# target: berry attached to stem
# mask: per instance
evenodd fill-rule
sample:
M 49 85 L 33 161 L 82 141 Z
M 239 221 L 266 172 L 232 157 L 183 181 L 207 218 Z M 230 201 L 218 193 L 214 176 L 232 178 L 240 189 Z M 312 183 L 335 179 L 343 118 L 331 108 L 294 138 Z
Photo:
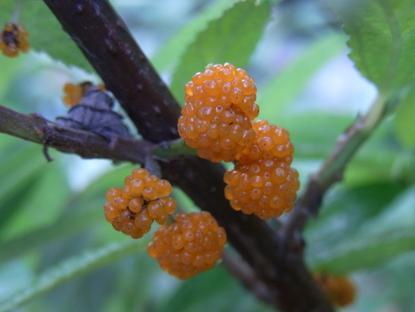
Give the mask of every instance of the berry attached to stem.
M 125 180 L 125 184 L 124 189 L 116 188 L 109 189 L 106 195 L 106 202 L 104 209 L 106 218 L 113 226 L 118 231 L 120 231 L 134 238 L 139 238 L 149 231 L 153 222 L 155 221 L 160 224 L 165 224 L 169 215 L 173 214 L 176 208 L 176 202 L 170 195 L 172 191 L 172 187 L 169 182 L 152 175 L 146 169 L 136 169 Z
M 221 258 L 226 240 L 226 234 L 223 228 L 219 226 L 214 218 L 207 212 L 185 214 L 181 213 L 177 215 L 174 222 L 170 224 L 161 226 L 156 232 L 152 240 L 148 246 L 148 252 L 151 257 L 156 259 L 159 263 L 161 268 L 171 274 L 181 279 L 186 279 L 213 267 L 217 261 Z

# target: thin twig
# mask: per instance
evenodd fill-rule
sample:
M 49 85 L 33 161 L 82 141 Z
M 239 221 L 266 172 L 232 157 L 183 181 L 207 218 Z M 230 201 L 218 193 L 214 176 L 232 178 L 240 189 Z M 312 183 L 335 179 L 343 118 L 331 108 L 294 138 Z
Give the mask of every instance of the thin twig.
M 237 277 L 244 287 L 253 293 L 258 299 L 271 305 L 275 305 L 275 301 L 276 297 L 269 293 L 269 289 L 255 274 L 255 273 L 248 264 L 247 264 L 240 258 L 236 255 L 232 255 L 228 252 L 225 252 L 222 258 L 222 263 L 227 269 L 230 273 Z
M 287 243 L 291 244 L 291 248 L 298 248 L 303 249 L 298 244 L 303 245 L 301 235 L 301 233 L 309 218 L 317 215 L 324 196 L 328 189 L 342 179 L 345 169 L 356 153 L 386 116 L 387 107 L 386 98 L 380 95 L 376 99 L 367 113 L 363 116 L 358 116 L 354 123 L 339 137 L 336 145 L 331 153 L 321 166 L 317 172 L 311 176 L 302 196 L 298 200 L 293 212 L 281 230 L 283 238 Z
M 99 136 L 89 132 L 62 127 L 36 114 L 28 115 L 22 114 L 0 105 L 0 132 L 4 133 L 53 148 L 63 152 L 76 154 L 84 158 L 99 158 L 110 159 L 116 161 L 127 161 L 135 163 L 144 163 L 146 156 L 154 150 L 155 145 L 143 140 L 126 139 L 122 138 L 117 139 L 113 147 L 109 144 L 111 143 Z

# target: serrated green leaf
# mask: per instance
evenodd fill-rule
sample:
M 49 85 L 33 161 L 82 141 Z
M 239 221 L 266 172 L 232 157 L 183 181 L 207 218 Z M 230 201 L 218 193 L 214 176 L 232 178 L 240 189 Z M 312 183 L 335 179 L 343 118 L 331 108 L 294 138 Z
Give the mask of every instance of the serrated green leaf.
M 222 16 L 210 22 L 206 28 L 198 34 L 196 38 L 182 56 L 180 61 L 173 75 L 172 86 L 172 90 L 177 99 L 182 103 L 183 97 L 183 89 L 186 82 L 197 72 L 203 70 L 208 63 L 220 63 L 229 62 L 240 67 L 244 67 L 247 63 L 257 43 L 261 36 L 266 23 L 270 14 L 270 6 L 267 0 L 258 4 L 253 0 L 248 0 L 237 3 L 231 8 L 224 12 Z
M 151 59 L 153 64 L 159 72 L 175 66 L 180 57 L 198 33 L 206 27 L 208 21 L 218 17 L 222 12 L 231 6 L 236 2 L 241 0 L 217 0 L 210 5 L 191 21 L 187 24 L 165 44 L 163 45 Z
M 264 87 L 259 90 L 258 95 L 258 102 L 260 106 L 260 117 L 268 120 L 272 123 L 278 123 L 281 119 L 281 111 L 289 105 L 301 92 L 318 69 L 329 60 L 341 52 L 344 47 L 344 38 L 338 34 L 333 33 L 322 37 L 305 49 L 305 52 L 285 68 L 273 79 Z
M 25 27 L 29 34 L 29 41 L 32 48 L 36 51 L 45 52 L 53 58 L 66 64 L 80 67 L 88 71 L 92 71 L 92 68 L 76 45 L 69 36 L 62 28 L 60 24 L 47 7 L 43 1 L 21 1 L 21 12 L 20 23 Z M 0 3 L 0 24 L 8 22 L 11 18 L 15 9 L 15 0 L 2 0 Z
M 115 261 L 122 257 L 144 249 L 146 241 L 146 239 L 142 239 L 138 242 L 130 239 L 117 243 L 112 243 L 99 249 L 89 251 L 64 261 L 55 267 L 50 269 L 34 279 L 34 281 L 22 289 L 18 290 L 0 302 L 0 311 L 4 312 L 12 310 L 38 296 L 60 285 L 65 282 Z
M 415 46 L 415 2 L 411 0 L 355 0 L 348 1 L 346 6 L 337 10 L 344 24 L 344 29 L 349 36 L 348 44 L 351 50 L 350 56 L 363 75 L 377 85 L 382 92 L 398 91 L 403 87 L 415 81 L 415 60 L 414 56 Z
M 415 89 L 412 89 L 403 99 L 400 104 L 397 108 L 395 118 L 396 134 L 402 144 L 407 147 L 415 147 Z
M 311 263 L 319 270 L 323 270 L 343 274 L 375 267 L 381 265 L 390 260 L 404 253 L 415 250 L 415 211 L 413 208 L 415 204 L 415 189 L 410 189 L 398 198 L 390 205 L 385 208 L 381 214 L 363 224 L 351 235 L 345 236 L 334 245 L 326 245 L 320 251 L 310 254 L 311 258 Z

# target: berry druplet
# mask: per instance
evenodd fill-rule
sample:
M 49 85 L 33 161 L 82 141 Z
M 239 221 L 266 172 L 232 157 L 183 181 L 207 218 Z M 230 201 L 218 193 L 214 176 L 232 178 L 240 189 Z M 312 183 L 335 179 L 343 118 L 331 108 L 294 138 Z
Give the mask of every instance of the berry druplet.
M 0 34 L 0 51 L 5 55 L 9 57 L 15 57 L 21 52 L 26 52 L 29 50 L 30 46 L 28 39 L 28 33 L 22 26 L 15 23 L 7 23 L 4 27 L 3 31 Z
M 150 256 L 158 261 L 161 268 L 171 274 L 181 279 L 186 279 L 213 267 L 217 261 L 221 258 L 226 240 L 226 234 L 223 228 L 219 226 L 214 218 L 207 212 L 198 212 L 200 213 L 182 214 L 178 214 L 172 224 L 161 226 L 156 232 L 152 240 L 148 246 L 148 252 Z
M 289 137 L 288 131 L 283 128 L 270 124 L 265 120 L 254 121 L 252 125 L 255 132 L 255 138 L 254 143 L 251 144 L 240 153 L 236 158 L 237 162 L 243 163 L 245 164 L 254 162 L 260 159 L 278 159 L 287 163 L 291 163 L 293 157 L 294 149 Z
M 333 304 L 342 307 L 348 306 L 354 302 L 356 295 L 356 288 L 353 282 L 349 277 L 345 276 L 337 276 L 331 275 L 324 273 L 318 273 L 314 275 L 315 280 L 322 290 Z
M 225 196 L 230 202 L 232 208 L 247 214 L 254 214 L 263 219 L 267 219 L 277 217 L 286 212 L 292 209 L 294 203 L 296 198 L 296 193 L 299 187 L 298 172 L 285 162 L 279 161 L 275 159 L 261 159 L 253 163 L 243 164 L 237 164 L 234 170 L 225 172 L 224 180 L 226 184 L 225 191 Z
M 172 191 L 172 187 L 169 182 L 152 175 L 146 169 L 136 169 L 125 180 L 125 185 L 123 189 L 117 188 L 113 188 L 109 189 L 106 195 L 106 202 L 104 208 L 106 218 L 113 226 L 118 231 L 120 231 L 134 238 L 139 238 L 149 231 L 153 222 L 155 221 L 160 224 L 165 224 L 169 215 L 175 211 L 176 206 L 176 202 L 170 195 Z
M 253 80 L 245 71 L 230 64 L 223 65 L 208 65 L 203 72 L 195 74 L 192 79 L 185 87 L 185 103 L 178 125 L 179 134 L 189 146 L 196 149 L 200 157 L 216 162 L 223 161 L 231 161 L 235 159 L 236 155 L 252 143 L 255 135 L 250 122 L 260 113 L 256 102 L 256 88 Z

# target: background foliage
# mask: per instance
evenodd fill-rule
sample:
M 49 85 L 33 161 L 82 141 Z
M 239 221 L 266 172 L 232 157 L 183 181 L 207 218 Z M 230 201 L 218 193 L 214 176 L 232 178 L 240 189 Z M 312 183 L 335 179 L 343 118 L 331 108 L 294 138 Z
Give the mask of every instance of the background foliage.
M 295 166 L 299 169 L 303 182 L 326 156 L 338 136 L 354 119 L 357 113 L 365 111 L 378 91 L 390 99 L 390 110 L 397 108 L 358 154 L 347 169 L 344 182 L 329 193 L 319 218 L 307 227 L 307 260 L 314 270 L 351 274 L 358 286 L 358 300 L 348 311 L 415 311 L 413 292 L 415 269 L 415 154 L 414 56 L 415 40 L 415 4 L 410 0 L 355 1 L 355 6 L 349 1 L 286 1 L 285 5 L 276 2 L 224 0 L 208 1 L 142 1 L 114 0 L 113 4 L 123 17 L 144 49 L 170 84 L 175 95 L 181 101 L 183 84 L 207 63 L 228 61 L 247 68 L 258 82 L 261 116 L 289 129 L 296 148 Z M 269 311 L 248 293 L 220 266 L 189 281 L 179 282 L 161 271 L 145 254 L 145 241 L 134 242 L 112 230 L 102 216 L 103 195 L 108 187 L 119 185 L 133 166 L 127 164 L 114 166 L 109 161 L 81 160 L 77 157 L 51 152 L 55 162 L 45 163 L 40 147 L 1 135 L 0 144 L 0 312 L 23 302 L 20 311 L 203 311 L 207 308 L 217 311 Z M 63 82 L 99 79 L 41 1 L 22 1 L 22 22 L 29 30 L 34 52 L 14 60 L 0 56 L 0 103 L 23 112 L 40 112 L 50 119 L 65 113 L 65 108 L 60 101 Z M 13 0 L 0 0 L 0 23 L 7 22 L 14 7 Z M 177 198 L 186 209 L 195 209 L 193 203 L 177 189 Z M 340 22 L 344 24 L 345 33 L 340 30 Z M 355 66 L 347 59 L 348 52 Z

